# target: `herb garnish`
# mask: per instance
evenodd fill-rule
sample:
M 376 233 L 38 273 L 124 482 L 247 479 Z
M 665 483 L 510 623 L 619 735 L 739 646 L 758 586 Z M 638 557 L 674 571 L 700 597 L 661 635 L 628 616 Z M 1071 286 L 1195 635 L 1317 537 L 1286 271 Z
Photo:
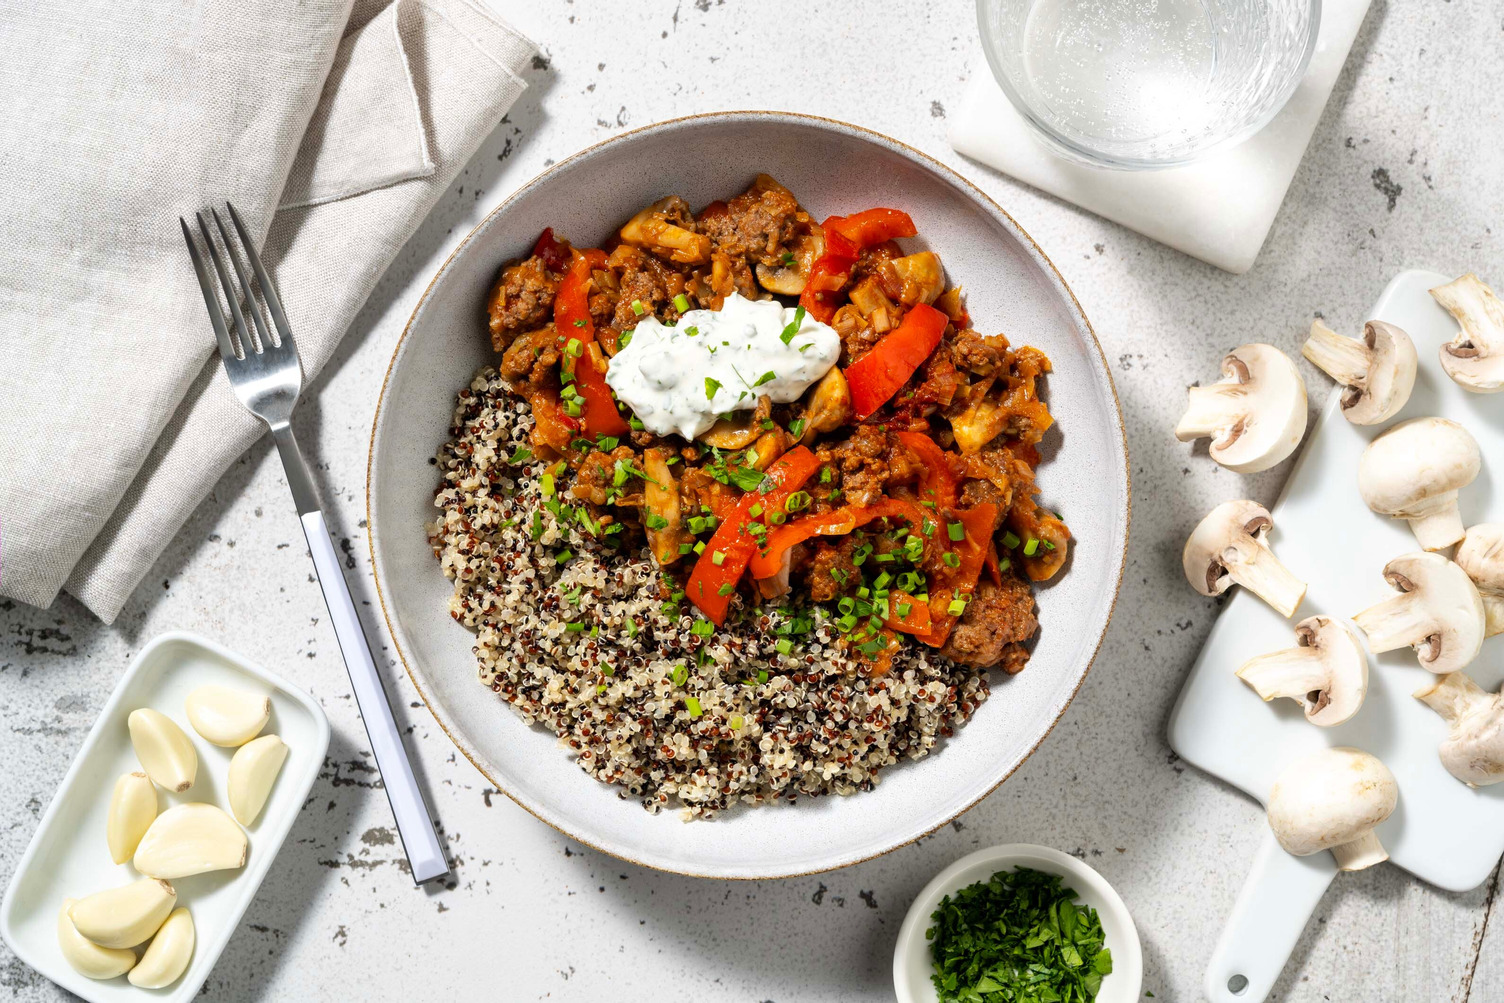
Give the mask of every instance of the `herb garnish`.
M 1076 892 L 1062 885 L 1062 877 L 1022 867 L 1014 872 L 997 872 L 988 881 L 976 883 L 945 897 L 931 918 L 930 938 L 935 970 L 932 976 L 941 1003 L 1088 1003 L 1097 996 L 1103 977 L 1112 971 L 1112 960 L 1096 910 L 1075 904 Z

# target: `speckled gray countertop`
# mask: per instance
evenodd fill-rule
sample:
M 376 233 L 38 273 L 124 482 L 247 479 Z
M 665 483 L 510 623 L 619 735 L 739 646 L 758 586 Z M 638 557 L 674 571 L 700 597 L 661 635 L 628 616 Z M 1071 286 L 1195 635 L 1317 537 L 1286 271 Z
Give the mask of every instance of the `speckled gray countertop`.
M 324 772 L 270 875 L 205 988 L 222 999 L 396 999 L 449 998 L 835 1001 L 891 999 L 891 946 L 909 900 L 938 868 L 979 846 L 1011 841 L 1043 842 L 1083 856 L 1123 893 L 1144 938 L 1147 989 L 1159 1000 L 1197 1000 L 1203 967 L 1263 830 L 1260 809 L 1246 797 L 1178 762 L 1163 738 L 1170 704 L 1215 612 L 1184 585 L 1177 556 L 1188 529 L 1214 502 L 1241 495 L 1272 501 L 1286 469 L 1246 478 L 1222 470 L 1169 435 L 1188 382 L 1211 378 L 1226 347 L 1262 339 L 1294 352 L 1313 313 L 1350 330 L 1398 269 L 1476 270 L 1504 283 L 1504 150 L 1497 141 L 1504 114 L 1504 9 L 1493 3 L 1374 4 L 1259 261 L 1247 276 L 1229 276 L 957 157 L 945 144 L 946 110 L 983 66 L 969 0 L 586 2 L 497 3 L 544 48 L 525 94 L 391 269 L 297 419 L 359 600 L 372 598 L 363 518 L 365 455 L 376 392 L 395 340 L 428 277 L 480 215 L 548 164 L 623 129 L 695 111 L 783 108 L 850 120 L 900 138 L 953 165 L 1003 204 L 1051 255 L 1085 307 L 1112 362 L 1129 434 L 1135 501 L 1129 564 L 1112 629 L 1084 688 L 1044 746 L 997 792 L 937 835 L 865 864 L 809 878 L 741 883 L 697 880 L 643 870 L 578 846 L 498 795 L 446 740 L 387 651 L 388 679 L 457 865 L 454 888 L 416 892 L 397 866 L 401 856 L 280 469 L 265 442 L 238 462 L 188 524 L 112 628 L 65 599 L 44 612 L 0 602 L 0 880 L 4 882 L 126 660 L 157 632 L 180 627 L 208 634 L 307 688 L 326 708 L 335 733 Z M 1319 909 L 1272 998 L 1305 1001 L 1504 1000 L 1504 922 L 1489 924 L 1498 878 L 1465 895 L 1444 894 L 1387 865 L 1340 878 Z M 26 1001 L 63 995 L 0 947 L 0 986 Z M 385 639 L 368 606 L 367 629 Z

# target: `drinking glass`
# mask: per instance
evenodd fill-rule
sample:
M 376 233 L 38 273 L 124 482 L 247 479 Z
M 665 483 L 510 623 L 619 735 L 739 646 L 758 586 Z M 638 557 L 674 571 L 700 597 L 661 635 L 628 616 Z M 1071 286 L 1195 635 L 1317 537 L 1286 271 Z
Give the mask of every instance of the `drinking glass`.
M 1294 92 L 1310 60 L 1320 20 L 1320 0 L 977 0 L 982 45 L 993 74 L 1015 107 L 1053 149 L 1073 160 L 1108 168 L 1145 169 L 1184 165 L 1214 149 L 1249 138 L 1271 120 Z

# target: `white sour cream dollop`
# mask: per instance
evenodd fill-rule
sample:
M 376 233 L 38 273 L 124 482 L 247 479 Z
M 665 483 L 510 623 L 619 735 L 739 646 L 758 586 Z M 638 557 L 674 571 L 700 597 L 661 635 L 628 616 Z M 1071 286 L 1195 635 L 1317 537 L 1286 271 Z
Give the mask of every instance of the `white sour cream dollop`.
M 618 398 L 629 406 L 645 428 L 661 436 L 676 432 L 689 440 L 707 431 L 723 413 L 754 409 L 760 396 L 766 394 L 776 403 L 791 403 L 835 365 L 840 351 L 840 338 L 833 328 L 804 314 L 786 344 L 782 336 L 798 312 L 773 300 L 749 300 L 734 292 L 719 311 L 690 310 L 673 327 L 645 317 L 632 332 L 628 345 L 610 359 L 605 379 Z

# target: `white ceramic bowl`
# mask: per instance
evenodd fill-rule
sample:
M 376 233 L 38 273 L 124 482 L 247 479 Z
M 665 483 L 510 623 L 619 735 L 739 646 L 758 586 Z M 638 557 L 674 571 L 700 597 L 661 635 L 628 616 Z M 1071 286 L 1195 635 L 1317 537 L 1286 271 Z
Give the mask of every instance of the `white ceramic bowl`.
M 197 994 L 255 895 L 320 771 L 329 740 L 329 727 L 323 711 L 311 697 L 218 644 L 184 631 L 156 636 L 133 658 L 56 792 L 14 874 L 0 909 L 0 935 L 22 961 L 67 990 L 95 1003 L 190 1000 Z M 175 721 L 191 738 L 199 758 L 195 786 L 180 795 L 157 789 L 159 809 L 201 800 L 227 808 L 224 778 L 233 749 L 214 747 L 194 733 L 183 710 L 187 693 L 204 684 L 221 684 L 269 695 L 274 710 L 263 734 L 279 734 L 288 746 L 288 756 L 260 816 L 246 830 L 249 841 L 247 862 L 240 870 L 212 872 L 173 880 L 179 906 L 187 906 L 195 924 L 196 946 L 187 971 L 172 985 L 156 991 L 134 987 L 123 977 L 97 982 L 77 973 L 63 957 L 56 941 L 56 920 L 63 901 L 128 883 L 140 877 L 129 864 L 113 864 L 106 842 L 107 807 L 117 777 L 141 769 L 130 742 L 126 718 L 135 708 L 152 707 Z
M 379 595 L 398 653 L 442 728 L 491 783 L 538 817 L 585 844 L 643 865 L 703 876 L 762 878 L 814 872 L 866 859 L 922 836 L 961 813 L 1001 783 L 1038 745 L 1074 696 L 1100 643 L 1114 603 L 1123 568 L 1129 501 L 1125 440 L 1113 385 L 1100 348 L 1073 295 L 1043 253 L 1005 212 L 945 166 L 876 133 L 828 120 L 781 113 L 724 113 L 665 122 L 613 138 L 555 166 L 502 203 L 458 246 L 423 295 L 394 353 L 376 412 L 368 476 L 370 542 Z M 1031 664 L 1017 677 L 995 676 L 995 694 L 960 733 L 926 760 L 891 766 L 871 793 L 726 812 L 712 822 L 685 825 L 672 810 L 656 816 L 581 772 L 552 734 L 526 726 L 509 706 L 477 684 L 472 635 L 446 613 L 452 584 L 442 576 L 425 536 L 437 477 L 430 460 L 447 437 L 456 394 L 479 367 L 496 362 L 486 337 L 484 303 L 502 263 L 526 253 L 547 225 L 581 245 L 599 244 L 643 205 L 675 192 L 697 207 L 741 191 L 760 170 L 779 178 L 817 216 L 889 205 L 910 211 L 921 234 L 912 244 L 937 249 L 952 280 L 963 285 L 977 326 L 1044 349 L 1055 364 L 1046 393 L 1058 422 L 1046 438 L 1039 476 L 1044 503 L 1060 507 L 1075 535 L 1070 564 L 1039 596 L 1041 634 Z
M 1104 980 L 1094 1003 L 1139 1003 L 1142 985 L 1142 950 L 1136 927 L 1122 899 L 1099 873 L 1080 860 L 1052 848 L 1030 844 L 1006 844 L 980 850 L 958 860 L 938 874 L 915 898 L 900 929 L 894 953 L 893 974 L 897 1003 L 935 1003 L 938 995 L 930 978 L 933 970 L 931 948 L 926 936 L 933 913 L 945 896 L 996 874 L 1024 867 L 1064 877 L 1066 886 L 1077 892 L 1077 902 L 1091 907 L 1099 914 L 1114 970 Z

